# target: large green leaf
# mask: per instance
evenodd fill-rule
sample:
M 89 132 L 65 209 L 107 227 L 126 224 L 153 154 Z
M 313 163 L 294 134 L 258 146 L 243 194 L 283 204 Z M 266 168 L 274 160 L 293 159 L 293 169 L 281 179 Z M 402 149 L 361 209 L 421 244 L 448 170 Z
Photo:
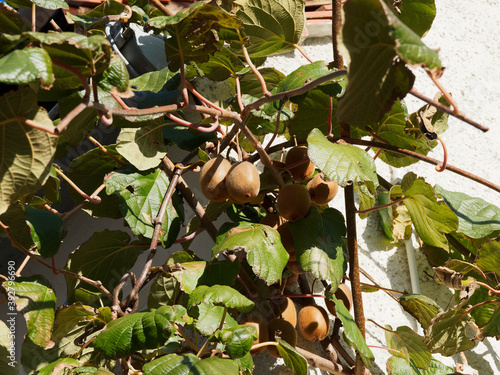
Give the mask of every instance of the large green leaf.
M 410 172 L 403 177 L 401 184 L 402 191 L 405 198 L 403 202 L 410 214 L 414 226 L 420 238 L 425 242 L 433 246 L 442 248 L 448 250 L 448 242 L 444 233 L 450 233 L 454 231 L 458 228 L 458 219 L 454 212 L 442 201 L 438 202 L 433 189 L 423 178 L 418 178 L 414 173 Z
M 299 375 L 304 375 L 308 374 L 308 367 L 306 359 L 293 347 L 285 341 L 281 339 L 276 339 L 278 344 L 277 348 L 280 355 L 283 359 L 287 367 L 292 370 L 294 374 Z
M 230 328 L 238 325 L 235 319 L 227 312 L 225 307 L 217 305 L 201 304 L 190 310 L 190 315 L 196 318 L 194 324 L 196 328 L 202 335 L 209 336 L 218 330 L 223 316 L 224 318 L 223 328 Z
M 404 310 L 416 318 L 421 325 L 424 329 L 424 330 L 428 328 L 430 324 L 432 319 L 439 313 L 443 312 L 442 308 L 433 300 L 427 296 L 414 294 L 405 294 L 401 296 L 399 301 Z
M 391 35 L 394 40 L 397 54 L 402 60 L 411 65 L 420 66 L 429 71 L 430 71 L 439 76 L 443 70 L 440 60 L 436 51 L 426 46 L 421 40 L 418 34 L 417 34 L 400 20 L 393 11 L 384 1 L 379 1 L 385 12 L 391 31 Z
M 212 80 L 218 81 L 222 81 L 232 76 L 236 75 L 236 73 L 243 69 L 243 63 L 232 51 L 227 48 L 222 48 L 221 51 L 215 52 L 214 56 L 210 56 L 209 61 L 205 63 L 198 64 L 198 66 L 205 74 L 205 76 Z
M 126 159 L 139 170 L 142 171 L 157 167 L 163 158 L 167 153 L 167 149 L 163 137 L 163 119 L 158 119 L 140 123 L 141 128 L 122 128 L 116 142 L 116 150 Z
M 97 112 L 92 108 L 86 108 L 76 116 L 69 124 L 63 135 L 64 139 L 72 146 L 78 145 L 93 128 L 97 125 L 98 119 Z M 61 118 L 63 118 L 82 102 L 81 93 L 75 93 L 63 97 L 59 100 L 60 114 Z M 56 78 L 56 84 L 58 81 L 57 76 Z
M 117 319 L 108 324 L 105 330 L 100 333 L 98 337 L 94 340 L 93 345 L 99 350 L 108 358 L 117 358 L 126 357 L 137 351 L 145 349 L 153 349 L 162 346 L 173 333 L 175 329 L 169 320 L 176 308 L 172 306 L 164 306 L 148 311 L 134 313 Z
M 47 180 L 43 187 L 44 191 L 44 197 L 54 203 L 60 203 L 60 181 L 56 171 L 56 167 L 54 163 L 51 167 L 48 179 Z M 57 156 L 54 157 L 57 158 Z
M 239 225 L 232 228 L 228 231 L 218 236 L 216 243 L 212 251 L 214 257 L 219 253 L 225 250 L 244 250 L 247 254 L 247 259 L 255 274 L 261 278 L 269 284 L 272 284 L 281 279 L 282 273 L 288 261 L 289 256 L 282 244 L 280 240 L 279 232 L 265 225 L 244 222 L 240 222 Z
M 95 315 L 93 309 L 88 306 L 84 306 L 80 303 L 76 303 L 74 304 L 61 306 L 56 312 L 53 332 L 51 338 L 53 342 L 58 342 L 70 332 L 74 330 L 76 326 L 82 322 L 91 321 Z
M 32 0 L 34 4 L 42 8 L 53 10 L 59 9 L 60 8 L 65 9 L 69 9 L 69 6 L 65 1 L 61 0 Z
M 4 213 L 12 202 L 25 195 L 36 192 L 45 182 L 49 175 L 52 159 L 56 150 L 57 137 L 41 130 L 30 127 L 24 123 L 23 118 L 35 121 L 49 128 L 53 128 L 53 124 L 44 108 L 38 106 L 36 93 L 27 87 L 16 91 L 12 91 L 0 97 L 0 148 L 2 152 L 0 156 L 0 214 Z
M 487 236 L 493 232 L 500 230 L 500 208 L 487 202 L 481 198 L 477 197 L 473 197 L 461 192 L 453 192 L 436 185 L 435 189 L 436 193 L 440 194 L 446 203 L 458 217 L 459 224 L 457 232 L 463 233 L 467 236 L 473 238 L 482 238 Z
M 152 172 L 132 173 L 114 173 L 106 182 L 106 190 L 107 194 L 115 193 L 119 195 L 120 199 L 119 207 L 122 214 L 135 235 L 141 235 L 147 238 L 152 238 L 154 230 L 154 225 L 153 221 L 158 214 L 163 199 L 169 187 L 169 182 L 168 178 L 163 171 L 158 169 Z M 174 192 L 172 199 L 167 206 L 166 212 L 161 225 L 162 231 L 159 237 L 165 247 L 171 246 L 177 237 L 180 230 L 180 223 L 183 216 L 183 207 L 178 195 Z
M 172 71 L 177 71 L 181 63 L 191 61 L 202 62 L 207 61 L 209 56 L 215 53 L 220 47 L 217 36 L 215 32 L 221 28 L 225 28 L 236 29 L 240 27 L 241 23 L 235 16 L 228 13 L 221 8 L 215 3 L 198 2 L 172 16 L 161 16 L 150 19 L 147 23 L 147 27 L 170 34 L 172 37 L 165 40 L 165 50 L 168 57 L 169 69 Z
M 26 204 L 25 209 L 25 217 L 31 232 L 31 234 L 33 241 L 37 246 L 37 250 L 43 257 L 48 258 L 53 256 L 58 252 L 60 244 L 66 233 L 64 225 L 60 216 L 44 209 L 36 209 Z
M 38 375 L 49 375 L 58 374 L 62 371 L 65 372 L 64 368 L 65 369 L 71 369 L 75 367 L 79 367 L 80 363 L 76 359 L 72 358 L 61 358 L 44 367 L 39 370 Z
M 418 367 L 422 369 L 427 369 L 431 362 L 431 353 L 424 342 L 422 337 L 416 333 L 410 328 L 406 326 L 400 326 L 394 332 L 391 327 L 385 333 L 387 347 L 407 354 L 411 361 Z M 392 353 L 398 357 L 407 358 L 407 356 L 402 354 L 401 355 Z
M 488 337 L 486 336 L 495 337 L 500 337 L 500 308 L 497 307 L 486 326 L 482 329 L 482 332 L 481 337 Z
M 365 340 L 360 331 L 354 319 L 345 306 L 343 302 L 339 300 L 330 292 L 327 293 L 327 298 L 335 303 L 335 310 L 338 318 L 341 320 L 344 327 L 344 333 L 348 340 L 351 346 L 353 346 L 359 353 L 364 363 L 369 366 L 372 360 L 374 360 L 374 356 L 370 349 L 367 345 Z
M 387 365 L 387 369 L 391 375 L 448 375 L 454 373 L 454 369 L 438 361 L 433 358 L 428 368 L 424 370 L 417 368 L 413 362 L 409 362 L 404 358 L 393 356 L 388 359 Z
M 13 85 L 22 85 L 37 81 L 40 81 L 41 86 L 46 89 L 50 88 L 54 79 L 52 68 L 52 63 L 48 53 L 43 48 L 27 48 L 22 50 L 15 50 L 8 54 L 0 58 L 0 82 Z
M 478 257 L 476 261 L 478 267 L 485 271 L 494 272 L 498 275 L 500 275 L 500 237 L 492 240 L 488 241 L 484 244 L 478 249 Z
M 0 322 L 0 370 L 2 374 L 7 375 L 17 375 L 19 372 L 19 365 L 16 360 L 15 353 L 15 334 L 11 331 L 11 327 L 15 332 L 15 318 L 13 321 L 9 316 L 4 320 L 6 320 L 7 324 L 2 320 Z
M 35 344 L 43 348 L 49 344 L 54 322 L 56 302 L 56 297 L 53 289 L 49 285 L 47 281 L 40 276 L 33 276 L 24 278 L 17 278 L 16 281 L 10 281 L 3 283 L 7 290 L 10 288 L 15 291 L 17 310 L 23 314 L 25 318 L 28 330 L 27 336 Z
M 180 286 L 180 282 L 171 275 L 166 273 L 162 273 L 155 279 L 151 286 L 150 292 L 148 298 L 148 308 L 157 308 L 163 305 L 171 305 L 175 304 L 179 296 L 182 292 Z
M 68 177 L 85 192 L 90 195 L 102 184 L 104 183 L 106 175 L 122 165 L 115 160 L 125 163 L 124 157 L 117 152 L 114 145 L 106 146 L 105 147 L 109 154 L 105 153 L 99 148 L 95 148 L 72 160 L 67 172 Z M 99 195 L 102 201 L 98 204 L 87 204 L 82 208 L 93 216 L 100 217 L 120 218 L 121 214 L 118 205 L 119 200 L 116 195 L 108 195 L 102 192 Z M 85 199 L 73 189 L 69 189 L 69 194 L 75 203 L 80 205 Z M 115 159 L 110 156 L 111 154 Z
M 25 219 L 25 212 L 23 203 L 19 202 L 16 202 L 10 206 L 7 211 L 0 215 L 0 219 L 5 225 L 9 226 L 10 235 L 22 246 L 26 249 L 30 250 L 34 250 L 35 244 L 31 235 L 31 230 L 27 223 Z M 3 229 L 0 228 L 0 233 L 5 236 L 7 236 Z
M 20 34 L 23 30 L 28 30 L 32 27 L 26 20 L 22 18 L 17 10 L 12 7 L 8 6 L 4 2 L 0 2 L 0 32 L 8 34 Z
M 357 182 L 369 182 L 373 184 L 373 189 L 379 185 L 374 162 L 367 152 L 357 147 L 350 145 L 338 143 L 332 143 L 323 135 L 319 129 L 314 129 L 309 135 L 307 139 L 308 145 L 308 155 L 311 160 L 319 169 L 325 173 L 326 177 L 344 187 L 348 181 Z
M 263 97 L 262 87 L 259 81 L 253 72 L 250 71 L 243 76 L 240 80 L 241 88 L 242 93 L 257 98 Z M 274 68 L 262 68 L 258 71 L 265 80 L 267 89 L 271 91 L 285 78 L 284 74 Z
M 150 91 L 156 93 L 160 91 L 166 87 L 170 92 L 178 88 L 180 82 L 178 73 L 172 73 L 168 68 L 164 68 L 164 69 L 146 73 L 136 78 L 130 80 L 130 86 L 133 90 L 138 91 Z
M 128 97 L 128 95 L 133 94 L 129 90 L 129 74 L 127 70 L 127 66 L 122 58 L 116 55 L 114 55 L 111 59 L 110 63 L 106 70 L 98 77 L 96 77 L 96 81 L 98 81 L 99 86 L 105 90 L 110 90 L 115 88 L 121 93 L 125 93 Z
M 462 308 L 461 304 L 444 312 L 440 313 L 433 318 L 429 326 L 425 331 L 425 342 L 430 350 L 435 353 L 436 352 L 446 356 L 449 356 L 472 348 L 476 345 L 466 336 L 466 330 L 467 322 L 471 319 L 467 310 Z
M 75 273 L 83 275 L 93 280 L 100 280 L 105 287 L 111 291 L 118 283 L 125 272 L 129 271 L 134 264 L 137 258 L 148 246 L 137 241 L 130 242 L 130 237 L 127 233 L 120 231 L 112 231 L 105 229 L 104 231 L 95 233 L 89 240 L 83 243 L 80 247 L 70 254 L 66 265 L 66 269 Z M 88 291 L 97 292 L 95 288 L 74 278 L 66 276 L 69 303 L 75 301 L 75 289 L 82 289 Z
M 431 26 L 436 15 L 436 8 L 434 0 L 406 0 L 401 2 L 398 6 L 401 12 L 398 16 L 400 20 L 413 30 L 418 36 L 422 37 L 427 33 Z
M 241 0 L 237 2 L 243 6 L 236 13 L 238 17 L 243 23 L 244 34 L 249 38 L 250 44 L 246 46 L 251 57 L 261 57 L 293 51 L 295 47 L 299 42 L 305 27 L 305 21 L 304 2 L 300 0 Z M 236 44 L 231 46 L 236 49 L 240 46 Z
M 225 349 L 230 357 L 234 359 L 240 358 L 244 356 L 248 353 L 254 342 L 258 338 L 258 334 L 257 330 L 255 326 L 245 325 L 239 325 L 232 327 L 221 330 L 217 336 L 221 342 L 225 344 Z
M 144 375 L 162 375 L 166 374 L 173 375 L 210 375 L 215 374 L 236 375 L 239 373 L 237 364 L 233 360 L 220 358 L 216 356 L 207 358 L 202 360 L 193 354 L 188 353 L 183 355 L 171 354 L 159 358 L 143 366 Z
M 339 101 L 337 113 L 338 120 L 359 127 L 370 125 L 380 120 L 385 113 L 389 111 L 395 101 L 403 98 L 413 85 L 414 76 L 401 60 L 396 60 L 396 42 L 391 34 L 392 30 L 384 10 L 384 3 L 380 0 L 351 0 L 344 5 L 345 21 L 341 32 L 340 39 L 348 51 L 350 58 L 350 64 L 348 70 L 348 81 L 345 94 Z
M 228 286 L 220 285 L 215 285 L 210 287 L 203 285 L 196 288 L 190 295 L 188 306 L 191 307 L 204 303 L 208 303 L 212 304 L 221 305 L 228 308 L 234 308 L 242 312 L 248 312 L 252 310 L 255 304 L 236 290 Z
M 304 65 L 298 68 L 286 76 L 286 78 L 279 83 L 278 87 L 274 91 L 273 89 L 273 93 L 278 93 L 299 88 L 309 81 L 315 80 L 333 72 L 334 71 L 328 68 L 328 63 L 324 61 L 316 61 L 316 62 Z
M 310 271 L 315 278 L 331 280 L 332 285 L 332 289 L 336 290 L 338 285 L 342 280 L 344 274 L 347 268 L 347 262 L 344 256 L 345 245 L 343 238 L 346 234 L 346 229 L 343 215 L 337 210 L 332 208 L 328 208 L 321 213 L 317 207 L 311 207 L 308 216 L 297 222 L 290 222 L 289 227 L 292 234 L 296 257 L 304 271 Z

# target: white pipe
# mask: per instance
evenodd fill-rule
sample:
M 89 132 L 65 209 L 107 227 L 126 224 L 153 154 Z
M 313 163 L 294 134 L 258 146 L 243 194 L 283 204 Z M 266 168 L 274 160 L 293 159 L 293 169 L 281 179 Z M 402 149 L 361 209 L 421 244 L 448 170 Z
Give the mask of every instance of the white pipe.
M 405 244 L 407 255 L 409 271 L 411 283 L 412 291 L 413 294 L 420 294 L 420 288 L 418 272 L 415 255 L 415 249 L 413 241 L 415 235 L 414 234 L 407 240 L 405 240 Z

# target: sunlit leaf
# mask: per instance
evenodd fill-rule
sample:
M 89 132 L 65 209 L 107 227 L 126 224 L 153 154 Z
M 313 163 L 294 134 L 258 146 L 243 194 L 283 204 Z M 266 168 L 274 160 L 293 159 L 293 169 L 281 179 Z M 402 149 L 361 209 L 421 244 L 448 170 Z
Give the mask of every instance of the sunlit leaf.
M 60 8 L 65 9 L 69 9 L 69 5 L 63 0 L 32 0 L 34 4 L 42 8 L 53 10 L 59 9 Z
M 201 304 L 190 310 L 190 315 L 196 318 L 194 325 L 199 332 L 205 336 L 209 336 L 219 329 L 220 324 L 223 317 L 224 316 L 223 328 L 228 328 L 233 327 L 238 325 L 235 319 L 229 314 L 224 312 L 225 308 L 224 306 L 205 304 Z
M 280 279 L 289 257 L 280 240 L 280 237 L 277 231 L 265 225 L 242 222 L 237 226 L 232 228 L 228 231 L 218 236 L 217 240 L 212 252 L 213 257 L 225 250 L 242 250 L 246 252 L 248 261 L 256 275 L 265 280 L 268 284 L 272 284 Z
M 175 304 L 180 293 L 182 293 L 180 286 L 180 282 L 172 276 L 166 273 L 162 273 L 155 279 L 151 286 L 150 292 L 148 298 L 148 308 L 157 308 L 163 305 L 171 305 Z
M 429 326 L 431 321 L 435 316 L 443 311 L 441 307 L 432 299 L 423 295 L 413 294 L 405 294 L 400 297 L 400 303 L 404 310 L 410 314 L 417 319 L 424 329 L 427 329 Z
M 280 339 L 276 339 L 278 344 L 277 348 L 280 355 L 283 359 L 287 367 L 292 370 L 294 374 L 299 375 L 306 375 L 308 372 L 308 367 L 306 359 L 293 347 L 284 340 Z
M 2 319 L 0 322 L 0 370 L 2 374 L 7 375 L 18 375 L 19 371 L 19 365 L 16 359 L 13 355 L 12 346 L 13 344 L 15 349 L 15 334 L 11 331 L 10 327 L 13 327 L 15 331 L 15 321 L 10 320 L 9 322 L 9 318 L 6 319 L 7 325 Z
M 230 357 L 234 359 L 242 357 L 248 353 L 254 342 L 258 337 L 257 330 L 255 326 L 245 325 L 239 325 L 224 329 L 218 334 L 218 337 L 221 342 L 225 344 L 225 349 Z
M 43 48 L 28 48 L 21 50 L 15 50 L 0 58 L 0 82 L 15 85 L 22 85 L 37 81 L 40 81 L 41 87 L 46 89 L 50 88 L 54 79 L 52 68 L 52 63 L 48 53 Z
M 240 80 L 242 93 L 257 98 L 263 97 L 262 87 L 259 81 L 255 75 L 250 71 L 243 76 Z M 258 71 L 265 80 L 267 89 L 271 92 L 285 77 L 285 75 L 274 68 L 262 68 Z
M 130 80 L 129 83 L 132 89 L 136 91 L 150 91 L 154 93 L 158 92 L 166 87 L 169 90 L 174 90 L 178 88 L 180 83 L 179 74 L 170 72 L 169 68 L 164 68 L 164 69 L 146 73 L 136 78 Z
M 484 271 L 494 272 L 498 275 L 500 275 L 500 237 L 492 240 L 488 241 L 482 246 L 478 250 L 478 257 L 476 261 L 478 267 Z
M 404 326 L 400 326 L 394 331 L 385 331 L 385 335 L 388 348 L 390 348 L 399 351 L 403 351 L 407 353 L 411 361 L 418 367 L 422 369 L 427 369 L 431 362 L 431 353 L 424 342 L 423 337 L 414 332 L 411 328 Z M 407 357 L 393 352 L 391 354 L 405 358 Z
M 209 287 L 204 285 L 200 285 L 190 294 L 189 303 L 189 307 L 195 306 L 203 303 L 207 303 L 224 306 L 228 308 L 234 308 L 242 312 L 248 312 L 252 310 L 255 304 L 236 290 L 228 286 L 216 285 Z
M 159 358 L 143 366 L 144 375 L 163 375 L 167 373 L 174 375 L 189 375 L 232 374 L 238 374 L 238 365 L 234 361 L 217 357 L 217 356 L 201 359 L 191 353 L 187 353 L 182 355 L 170 354 Z
M 394 240 L 393 235 L 391 228 L 392 226 L 393 214 L 392 207 L 388 207 L 377 210 L 379 214 L 380 219 L 379 223 L 385 235 L 388 240 L 392 241 Z M 387 205 L 390 201 L 389 192 L 380 192 L 377 196 L 378 206 Z
M 494 337 L 500 337 L 500 308 L 497 307 L 486 326 L 482 329 L 482 333 L 481 337 L 485 337 L 489 336 Z
M 30 127 L 24 123 L 23 118 L 35 121 L 49 128 L 53 128 L 53 124 L 44 108 L 38 106 L 36 93 L 27 87 L 16 91 L 12 91 L 0 97 L 0 148 L 2 152 L 0 156 L 0 214 L 4 213 L 12 202 L 25 195 L 36 192 L 46 181 L 49 175 L 53 156 L 56 150 L 57 137 L 41 130 Z
M 376 168 L 373 159 L 363 150 L 357 147 L 350 145 L 338 143 L 332 143 L 323 135 L 319 129 L 314 129 L 309 135 L 307 139 L 308 145 L 308 155 L 311 160 L 319 169 L 325 173 L 326 177 L 344 187 L 348 181 L 359 182 L 368 182 L 372 183 L 375 189 L 378 185 L 378 179 L 376 173 Z
M 199 67 L 205 74 L 209 79 L 217 81 L 221 81 L 226 79 L 234 75 L 243 68 L 243 63 L 232 51 L 227 48 L 222 48 L 221 51 L 215 52 L 214 56 L 210 56 L 209 61 L 205 63 L 198 64 Z
M 132 94 L 129 90 L 129 74 L 125 63 L 123 59 L 118 56 L 113 56 L 108 67 L 96 81 L 98 81 L 98 84 L 105 90 L 110 90 L 115 88 L 121 93 L 125 93 L 127 98 Z
M 32 27 L 26 20 L 22 18 L 17 10 L 12 7 L 7 6 L 4 2 L 0 2 L 0 32 L 8 34 L 19 34 L 23 31 L 28 30 Z
M 92 308 L 84 306 L 80 303 L 75 303 L 77 304 L 61 306 L 56 312 L 53 332 L 52 335 L 51 341 L 58 342 L 76 327 L 80 322 L 89 321 L 93 319 L 95 315 Z
M 431 27 L 432 24 L 436 15 L 436 8 L 434 0 L 406 0 L 401 2 L 398 6 L 401 12 L 398 16 L 400 20 L 413 30 L 418 36 L 423 37 Z
M 49 375 L 58 374 L 60 370 L 61 371 L 66 371 L 63 369 L 71 369 L 75 367 L 79 367 L 81 365 L 80 364 L 76 359 L 72 358 L 61 358 L 53 362 L 46 366 L 45 366 L 39 370 L 38 375 Z
M 158 169 L 152 172 L 132 173 L 114 173 L 106 182 L 106 190 L 107 194 L 117 193 L 120 197 L 119 207 L 122 214 L 135 235 L 141 235 L 147 238 L 152 238 L 154 230 L 154 225 L 153 221 L 158 214 L 163 199 L 170 183 L 167 177 L 163 171 Z M 183 215 L 183 207 L 176 192 L 172 194 L 172 200 L 168 203 L 165 216 L 162 220 L 160 238 L 164 247 L 170 247 L 180 231 L 180 222 Z
M 416 367 L 416 366 L 413 362 L 409 362 L 405 359 L 400 357 L 392 356 L 387 362 L 387 366 L 388 370 L 391 375 L 448 375 L 454 373 L 454 369 L 438 361 L 433 358 L 428 368 L 425 370 Z

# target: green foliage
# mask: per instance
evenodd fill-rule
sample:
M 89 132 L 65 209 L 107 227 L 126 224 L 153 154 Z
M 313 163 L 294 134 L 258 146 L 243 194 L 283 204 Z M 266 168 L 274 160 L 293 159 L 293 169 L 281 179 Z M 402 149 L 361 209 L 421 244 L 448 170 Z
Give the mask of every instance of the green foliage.
M 457 304 L 444 310 L 430 296 L 403 294 L 399 305 L 419 322 L 425 333 L 424 338 L 407 326 L 386 329 L 387 347 L 392 351 L 386 367 L 391 374 L 447 374 L 454 371 L 433 358 L 431 352 L 450 356 L 472 348 L 477 341 L 500 338 L 499 292 L 495 289 L 500 275 L 500 208 L 480 198 L 430 185 L 409 170 L 399 185 L 389 186 L 377 173 L 374 155 L 393 168 L 410 167 L 439 144 L 433 137 L 448 128 L 448 114 L 427 103 L 411 115 L 402 100 L 412 88 L 415 78 L 409 67 L 420 68 L 438 79 L 443 69 L 437 53 L 419 39 L 429 31 L 437 11 L 433 0 L 393 2 L 378 0 L 350 0 L 343 5 L 344 23 L 338 39 L 349 58 L 347 70 L 338 71 L 331 80 L 334 65 L 324 61 L 308 62 L 287 75 L 265 62 L 267 56 L 298 50 L 306 26 L 303 0 L 198 1 L 174 15 L 164 15 L 145 0 L 129 1 L 130 8 L 115 0 L 107 0 L 86 14 L 71 15 L 76 32 L 35 32 L 15 8 L 68 9 L 62 0 L 9 0 L 0 5 L 0 231 L 18 248 L 66 277 L 67 300 L 56 309 L 56 292 L 43 276 L 16 277 L 8 260 L 8 273 L 3 283 L 9 311 L 23 313 L 28 331 L 21 348 L 21 365 L 28 374 L 118 374 L 120 360 L 145 374 L 251 374 L 254 368 L 252 356 L 263 346 L 275 345 L 286 366 L 298 375 L 308 373 L 309 353 L 281 339 L 254 347 L 259 331 L 243 322 L 267 322 L 283 314 L 274 310 L 276 298 L 290 293 L 292 271 L 307 273 L 297 283 L 304 293 L 320 278 L 329 288 L 324 297 L 334 304 L 341 340 L 351 346 L 369 368 L 374 357 L 355 320 L 340 298 L 333 295 L 346 275 L 349 261 L 346 236 L 357 228 L 348 228 L 343 214 L 332 207 L 311 204 L 305 217 L 285 225 L 283 218 L 276 218 L 279 188 L 290 183 L 307 185 L 308 181 L 292 181 L 289 167 L 278 162 L 293 143 L 304 145 L 317 173 L 356 193 L 356 212 L 362 220 L 379 208 L 381 230 L 392 243 L 408 239 L 415 229 L 432 266 L 445 275 L 444 285 L 456 290 Z M 230 200 L 204 203 L 194 171 L 216 155 L 255 163 L 261 173 L 259 196 L 244 205 Z M 104 35 L 108 20 L 119 22 L 125 36 L 132 24 L 154 33 L 163 41 L 167 60 L 160 63 L 165 68 L 130 79 L 127 65 Z M 59 251 L 68 218 L 80 209 L 97 218 L 121 219 L 129 232 L 109 229 L 103 220 L 100 229 L 79 240 L 70 230 L 71 253 Z M 10 365 L 10 326 L 0 323 L 0 373 L 14 375 L 20 368 Z M 89 138 L 104 129 L 110 140 L 85 152 Z M 174 250 L 163 265 L 155 257 L 176 243 L 181 243 L 183 251 Z M 213 123 L 218 128 L 208 133 L 192 128 Z M 203 259 L 190 248 L 211 251 L 211 259 Z M 66 181 L 75 207 L 67 207 Z M 287 140 L 282 143 L 273 137 L 267 144 L 263 137 L 275 134 Z M 196 237 L 205 230 L 215 243 Z M 186 151 L 184 160 L 177 160 L 176 148 Z M 448 108 L 450 104 L 439 95 L 433 99 Z M 195 210 L 195 216 L 184 213 L 187 204 Z M 475 337 L 469 336 L 468 325 L 475 328 Z M 377 288 L 366 286 L 361 291 L 372 292 Z M 147 36 L 141 36 L 141 44 L 147 45 Z

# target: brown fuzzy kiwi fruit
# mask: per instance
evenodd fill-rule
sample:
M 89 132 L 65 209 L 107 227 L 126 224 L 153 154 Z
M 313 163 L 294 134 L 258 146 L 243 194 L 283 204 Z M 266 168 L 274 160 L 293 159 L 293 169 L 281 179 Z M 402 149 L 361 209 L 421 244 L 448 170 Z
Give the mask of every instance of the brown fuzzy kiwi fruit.
M 251 325 L 255 327 L 257 331 L 258 335 L 258 339 L 254 341 L 253 346 L 260 343 L 269 341 L 268 330 L 268 325 L 264 319 L 257 315 L 248 315 L 241 320 L 238 324 L 247 325 Z M 255 349 L 250 351 L 250 354 L 253 355 L 261 353 L 267 348 L 263 346 L 263 347 Z
M 260 179 L 258 171 L 252 163 L 245 161 L 234 164 L 227 173 L 225 183 L 226 181 L 226 186 L 230 199 L 237 203 L 247 203 L 253 200 L 259 194 L 260 188 Z
M 331 201 L 336 195 L 338 191 L 338 184 L 333 181 L 325 181 L 318 173 L 314 178 L 309 181 L 306 187 L 309 193 L 312 202 L 318 205 L 324 205 Z
M 275 340 L 276 336 L 278 336 L 289 344 L 293 347 L 295 347 L 297 343 L 297 334 L 295 329 L 291 323 L 283 319 L 277 318 L 273 318 L 268 324 L 268 335 L 270 340 L 273 341 Z M 278 349 L 273 345 L 269 345 L 267 348 L 268 352 L 273 356 L 277 358 L 281 357 L 279 354 Z
M 264 217 L 260 220 L 260 224 L 264 224 L 267 225 L 276 230 L 278 230 L 279 226 L 280 226 L 286 222 L 286 220 L 276 213 L 269 213 Z
M 299 313 L 298 318 L 298 327 L 304 338 L 310 341 L 321 341 L 328 336 L 330 326 L 330 322 L 327 311 L 323 307 L 315 305 L 310 305 L 302 308 Z
M 200 173 L 200 185 L 203 195 L 210 200 L 217 202 L 221 202 L 229 198 L 229 194 L 226 188 L 225 181 L 227 174 L 231 167 L 230 162 L 219 155 L 215 158 L 208 161 L 203 167 Z
M 290 221 L 297 221 L 305 217 L 309 210 L 310 204 L 310 196 L 305 186 L 298 184 L 290 184 L 284 186 L 280 189 L 277 201 L 278 210 L 281 216 Z
M 334 294 L 337 299 L 342 301 L 347 309 L 351 311 L 353 304 L 352 293 L 349 287 L 345 283 L 341 283 L 338 287 Z M 325 298 L 325 304 L 328 310 L 332 315 L 336 316 L 335 303 Z M 329 285 L 326 289 L 327 292 L 332 288 Z
M 307 180 L 311 177 L 315 170 L 315 166 L 310 160 L 307 154 L 307 146 L 295 146 L 290 149 L 287 154 L 285 159 L 285 163 L 286 167 L 288 167 L 299 162 L 304 161 L 304 162 L 296 166 L 288 169 L 292 174 L 294 180 L 301 181 Z
M 284 298 L 274 299 L 275 304 L 274 305 L 276 309 L 275 310 L 277 316 L 291 323 L 295 329 L 297 322 L 297 311 L 294 303 L 292 299 L 288 297 Z
M 289 261 L 294 261 L 296 260 L 294 243 L 293 242 L 293 238 L 291 232 L 289 228 L 289 223 L 285 222 L 278 227 L 277 230 L 280 235 L 282 244 L 288 253 L 289 255 Z

